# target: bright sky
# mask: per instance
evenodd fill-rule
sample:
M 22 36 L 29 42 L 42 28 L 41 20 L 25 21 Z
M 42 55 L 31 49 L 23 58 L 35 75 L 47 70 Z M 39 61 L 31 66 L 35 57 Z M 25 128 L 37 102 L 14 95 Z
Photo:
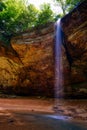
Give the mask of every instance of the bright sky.
M 39 8 L 41 4 L 46 3 L 50 3 L 52 10 L 57 13 L 61 13 L 62 12 L 60 7 L 56 6 L 55 5 L 53 1 L 54 0 L 28 0 L 28 2 L 33 4 L 38 8 Z

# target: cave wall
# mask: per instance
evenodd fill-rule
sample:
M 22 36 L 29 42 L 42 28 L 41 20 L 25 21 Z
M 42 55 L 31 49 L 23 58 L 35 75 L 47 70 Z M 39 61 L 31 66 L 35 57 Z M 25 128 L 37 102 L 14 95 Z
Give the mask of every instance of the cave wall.
M 28 31 L 24 32 L 17 36 L 12 38 L 11 43 L 10 49 L 9 49 L 3 46 L 4 50 L 2 49 L 0 60 L 4 65 L 1 66 L 1 78 L 0 76 L 1 81 L 0 83 L 1 89 L 3 92 L 14 93 L 24 95 L 39 95 L 46 96 L 44 95 L 52 96 L 54 92 L 53 90 L 54 82 L 54 56 L 53 52 L 54 44 L 54 23 L 50 23 L 50 24 L 44 27 L 38 28 L 40 29 L 35 29 L 31 31 Z M 4 53 L 8 52 L 7 53 L 7 54 Z
M 61 25 L 63 30 L 65 39 L 64 44 L 64 48 L 66 49 L 66 53 L 68 50 L 68 58 L 67 58 L 69 62 L 70 68 L 70 82 L 71 90 L 70 95 L 74 95 L 82 97 L 86 96 L 87 98 L 87 8 L 87 1 L 84 1 L 84 2 L 78 5 L 77 7 L 64 17 L 63 17 L 61 21 Z
M 26 95 L 36 95 L 49 96 L 53 96 L 54 94 L 54 58 L 55 54 L 54 50 L 55 42 L 55 25 L 54 23 L 50 23 L 45 26 L 37 29 L 33 29 L 30 31 L 23 32 L 12 38 L 10 47 L 5 47 L 3 43 L 0 40 L 0 91 L 11 94 Z M 61 19 L 61 24 L 64 38 L 62 47 L 63 57 L 63 61 L 64 88 L 65 96 L 68 97 L 76 96 L 76 97 L 80 96 L 84 97 L 83 96 L 87 97 L 87 35 L 86 37 L 87 31 L 87 13 L 86 6 L 87 8 L 87 3 L 86 1 L 81 4 L 77 6 L 74 10 Z

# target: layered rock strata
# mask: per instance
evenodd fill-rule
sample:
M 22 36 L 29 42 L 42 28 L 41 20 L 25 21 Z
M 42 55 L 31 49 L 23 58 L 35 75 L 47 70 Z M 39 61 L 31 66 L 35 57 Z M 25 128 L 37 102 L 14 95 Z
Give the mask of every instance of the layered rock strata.
M 16 37 L 12 38 L 11 45 L 11 50 L 16 53 L 14 53 L 14 57 L 11 52 L 11 51 L 8 50 L 7 53 L 10 53 L 5 55 L 6 51 L 2 50 L 4 51 L 0 53 L 3 55 L 0 57 L 0 62 L 2 63 L 1 68 L 1 78 L 0 76 L 1 81 L 0 84 L 5 92 L 9 92 L 24 95 L 47 95 L 49 96 L 53 94 L 54 78 L 54 59 L 53 55 L 54 31 L 54 25 L 53 23 L 48 26 L 44 28 L 31 31 L 25 32 Z M 12 59 L 11 57 L 12 54 Z
M 71 90 L 72 95 L 79 95 L 83 97 L 83 96 L 87 96 L 87 14 L 87 3 L 85 0 L 84 2 L 80 4 L 73 10 L 67 15 L 63 18 L 61 23 L 63 31 L 65 36 L 65 40 L 64 45 L 63 45 L 66 51 L 67 59 L 68 59 L 71 71 L 70 72 L 70 82 Z
M 17 36 L 12 38 L 11 42 L 11 46 L 8 48 L 3 45 L 1 41 L 0 43 L 0 91 L 11 94 L 28 95 L 34 95 L 53 96 L 54 94 L 54 58 L 55 54 L 54 50 L 55 42 L 55 34 L 54 23 L 50 23 L 50 24 L 42 28 L 31 30 L 33 31 L 27 31 L 22 33 Z M 64 88 L 65 96 L 70 96 L 70 97 L 74 96 L 79 97 L 83 96 L 87 97 L 87 14 L 86 6 L 87 8 L 87 3 L 86 1 L 81 4 L 77 6 L 77 7 L 64 17 L 61 19 L 61 23 L 63 34 L 63 43 L 62 47 L 63 53 L 63 64 L 64 72 L 63 70 L 64 80 Z

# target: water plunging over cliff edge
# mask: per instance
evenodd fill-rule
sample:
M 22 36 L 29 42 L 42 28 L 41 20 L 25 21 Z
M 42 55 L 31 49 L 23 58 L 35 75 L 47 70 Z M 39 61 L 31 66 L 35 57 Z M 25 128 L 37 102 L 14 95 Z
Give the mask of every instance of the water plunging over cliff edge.
M 56 33 L 55 48 L 55 98 L 57 99 L 58 98 L 62 98 L 63 96 L 63 70 L 62 55 L 62 32 L 60 22 L 61 24 L 61 19 L 59 19 L 56 23 Z

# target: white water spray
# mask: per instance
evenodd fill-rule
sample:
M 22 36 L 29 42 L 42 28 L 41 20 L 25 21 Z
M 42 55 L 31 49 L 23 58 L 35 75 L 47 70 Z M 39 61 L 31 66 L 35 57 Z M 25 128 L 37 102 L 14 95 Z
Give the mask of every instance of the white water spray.
M 55 50 L 55 97 L 56 99 L 64 97 L 63 96 L 63 70 L 62 55 L 62 38 L 61 27 L 60 22 L 61 24 L 61 20 L 59 19 L 56 24 L 56 35 Z M 56 103 L 55 105 L 57 105 Z

